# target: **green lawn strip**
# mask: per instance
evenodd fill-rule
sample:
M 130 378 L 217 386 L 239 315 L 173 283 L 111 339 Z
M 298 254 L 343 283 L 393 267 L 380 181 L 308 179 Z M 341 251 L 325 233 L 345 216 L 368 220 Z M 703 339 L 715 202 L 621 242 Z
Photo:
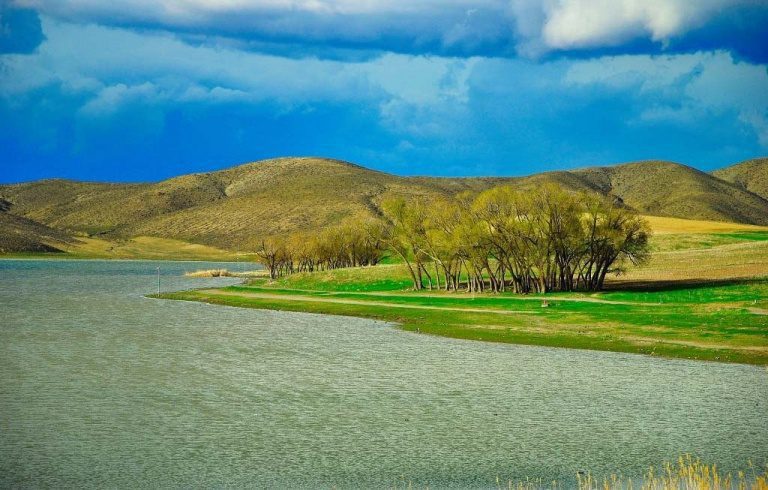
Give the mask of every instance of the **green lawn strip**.
M 571 312 L 570 316 L 563 312 L 552 313 L 550 309 L 541 315 L 502 315 L 491 313 L 392 308 L 386 305 L 330 303 L 285 299 L 243 297 L 195 291 L 161 294 L 164 299 L 192 300 L 232 306 L 362 317 L 397 323 L 403 330 L 414 331 L 455 338 L 532 345 L 639 353 L 673 357 L 759 364 L 768 364 L 768 355 L 763 351 L 736 350 L 729 348 L 712 348 L 700 345 L 685 345 L 672 343 L 678 341 L 705 343 L 715 341 L 727 347 L 731 345 L 715 331 L 709 338 L 699 336 L 695 326 L 687 328 L 679 326 L 680 331 L 664 325 L 650 331 L 630 323 L 618 321 L 622 315 L 616 311 L 616 322 L 605 318 L 601 312 L 599 322 L 588 312 Z M 749 345 L 765 345 L 765 334 L 760 343 L 751 335 L 740 334 L 738 343 L 732 346 Z M 607 306 L 592 304 L 588 306 Z
M 738 281 L 724 284 L 700 284 L 660 285 L 658 290 L 610 291 L 590 294 L 580 293 L 549 293 L 545 296 L 521 297 L 509 292 L 494 295 L 488 294 L 475 295 L 474 299 L 478 301 L 482 298 L 502 298 L 519 303 L 564 298 L 571 300 L 585 298 L 592 298 L 610 301 L 649 303 L 661 304 L 672 303 L 688 304 L 693 303 L 742 303 L 759 307 L 768 306 L 768 278 Z M 435 291 L 416 293 L 405 291 L 410 287 L 410 283 L 396 278 L 374 281 L 364 279 L 365 272 L 375 270 L 369 268 L 355 270 L 347 275 L 345 282 L 335 285 L 331 277 L 327 280 L 319 280 L 316 276 L 323 273 L 306 274 L 302 278 L 294 280 L 287 278 L 271 282 L 267 280 L 253 280 L 249 286 L 274 290 L 277 293 L 309 293 L 326 292 L 339 296 L 343 293 L 374 293 L 408 295 L 428 294 L 430 298 L 444 294 L 446 297 L 471 296 L 464 293 L 448 293 Z
M 730 342 L 736 336 L 749 336 L 754 345 L 761 346 L 768 345 L 768 316 L 752 314 L 744 308 L 726 307 L 717 309 L 713 307 L 703 308 L 699 305 L 659 304 L 611 304 L 587 302 L 550 300 L 548 308 L 542 308 L 538 302 L 489 295 L 473 297 L 467 295 L 435 296 L 421 296 L 407 293 L 382 296 L 366 294 L 315 292 L 283 290 L 237 286 L 230 286 L 225 291 L 252 293 L 263 292 L 267 294 L 313 296 L 329 299 L 347 299 L 375 303 L 447 308 L 484 309 L 496 311 L 512 311 L 529 312 L 553 322 L 568 324 L 582 323 L 587 324 L 606 323 L 627 326 L 637 331 L 647 331 L 661 337 L 664 331 L 669 331 L 671 336 L 701 337 L 705 340 Z
M 752 314 L 743 308 L 723 308 L 718 310 L 702 309 L 699 305 L 673 304 L 635 304 L 614 304 L 574 301 L 559 301 L 555 298 L 548 301 L 549 308 L 541 308 L 539 302 L 500 296 L 455 294 L 442 296 L 427 296 L 410 293 L 379 295 L 351 293 L 314 292 L 243 286 L 230 286 L 225 291 L 242 292 L 262 292 L 271 294 L 313 296 L 325 298 L 346 299 L 370 302 L 431 307 L 481 309 L 504 311 L 522 311 L 529 312 L 560 322 L 572 323 L 576 320 L 586 322 L 605 322 L 628 325 L 635 327 L 660 326 L 677 331 L 689 330 L 722 336 L 737 334 L 749 334 L 764 338 L 768 336 L 768 316 Z
M 324 291 L 293 289 L 265 288 L 250 286 L 232 286 L 223 289 L 228 291 L 251 292 L 260 292 L 272 294 L 314 296 L 327 298 L 346 299 L 386 303 L 405 304 L 421 306 L 430 306 L 460 308 L 482 308 L 486 309 L 538 311 L 542 309 L 539 302 L 517 299 L 503 298 L 486 295 L 481 295 L 474 297 L 462 294 L 440 295 L 422 295 L 404 292 L 397 294 L 390 293 L 381 295 L 365 293 Z
M 732 239 L 736 241 L 768 241 L 768 231 L 741 231 L 743 232 L 719 233 L 718 236 L 725 238 Z

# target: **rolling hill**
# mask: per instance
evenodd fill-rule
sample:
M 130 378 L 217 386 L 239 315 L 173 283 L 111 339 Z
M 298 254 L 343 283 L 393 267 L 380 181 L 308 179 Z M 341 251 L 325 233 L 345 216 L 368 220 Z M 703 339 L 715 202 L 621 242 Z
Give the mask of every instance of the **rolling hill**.
M 748 160 L 732 166 L 716 171 L 712 173 L 715 177 L 731 183 L 743 189 L 762 197 L 764 199 L 768 200 L 768 158 L 759 158 Z
M 215 172 L 185 175 L 156 183 L 138 184 L 89 183 L 58 179 L 0 186 L 1 210 L 0 229 L 4 238 L 0 245 L 3 251 L 45 251 L 45 246 L 56 249 L 78 237 L 92 237 L 117 242 L 144 236 L 202 244 L 234 251 L 248 251 L 263 237 L 292 232 L 317 230 L 346 218 L 377 215 L 382 197 L 386 195 L 433 197 L 454 195 L 463 191 L 477 191 L 504 184 L 530 190 L 551 181 L 571 190 L 589 190 L 613 196 L 641 212 L 653 215 L 768 225 L 768 200 L 753 187 L 764 181 L 768 167 L 764 164 L 748 168 L 749 184 L 720 178 L 718 174 L 741 166 L 732 167 L 711 175 L 676 163 L 653 161 L 567 171 L 551 172 L 516 178 L 462 178 L 402 177 L 372 170 L 342 161 L 319 158 L 280 158 L 246 164 Z M 9 240 L 10 236 L 26 238 Z
M 764 225 L 768 225 L 768 201 L 735 185 L 693 168 L 669 162 L 657 161 L 648 161 L 608 167 L 594 168 L 573 172 L 583 177 L 604 193 L 610 193 L 619 197 L 629 206 L 649 215 Z

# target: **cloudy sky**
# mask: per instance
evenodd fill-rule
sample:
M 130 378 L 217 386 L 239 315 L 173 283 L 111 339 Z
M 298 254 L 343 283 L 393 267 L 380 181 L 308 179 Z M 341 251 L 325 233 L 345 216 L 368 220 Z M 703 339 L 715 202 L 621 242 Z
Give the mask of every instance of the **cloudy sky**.
M 248 161 L 287 155 L 328 156 L 403 175 L 514 175 L 643 159 L 669 159 L 707 170 L 768 153 L 768 0 L 0 0 L 0 182 L 13 182 L 49 177 L 129 181 L 157 180 L 181 173 L 212 170 Z

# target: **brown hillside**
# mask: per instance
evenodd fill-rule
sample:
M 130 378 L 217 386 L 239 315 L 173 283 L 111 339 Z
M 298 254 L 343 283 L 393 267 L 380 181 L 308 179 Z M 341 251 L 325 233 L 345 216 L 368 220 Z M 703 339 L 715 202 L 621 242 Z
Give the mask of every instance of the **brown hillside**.
M 115 238 L 124 238 L 143 235 L 177 239 L 232 249 L 249 249 L 262 237 L 299 231 L 314 231 L 351 216 L 371 216 L 378 213 L 378 203 L 385 194 L 430 197 L 447 192 L 435 187 L 411 182 L 407 179 L 371 170 L 341 161 L 315 158 L 282 158 L 242 165 L 218 172 L 186 175 L 153 184 L 96 184 L 57 180 L 51 180 L 0 187 L 0 194 L 14 204 L 14 213 L 42 222 L 59 229 Z
M 574 174 L 580 175 L 602 191 L 619 197 L 628 205 L 643 213 L 651 215 L 768 225 L 768 201 L 727 182 L 693 168 L 669 162 L 657 161 L 631 163 L 610 167 L 599 167 L 573 171 Z
M 224 197 L 204 206 L 195 206 L 156 216 L 146 220 L 131 229 L 134 234 L 172 237 L 215 245 L 226 248 L 237 247 L 252 248 L 261 237 L 294 232 L 319 230 L 349 217 L 373 216 L 378 213 L 378 204 L 384 194 L 427 197 L 437 195 L 441 191 L 429 187 L 411 183 L 406 179 L 334 160 L 307 158 L 291 158 L 270 160 L 236 167 L 216 174 L 224 186 Z
M 689 167 L 672 162 L 658 161 L 643 161 L 607 167 L 598 167 L 569 171 L 548 172 L 519 178 L 490 178 L 452 179 L 416 178 L 418 182 L 436 187 L 448 192 L 466 190 L 476 191 L 502 184 L 512 185 L 521 189 L 534 189 L 545 184 L 554 183 L 573 191 L 590 191 L 618 197 L 627 205 L 645 214 L 674 217 L 768 225 L 768 201 L 738 186 Z
M 711 173 L 716 177 L 726 181 L 730 182 L 739 187 L 760 196 L 764 199 L 768 200 L 768 158 L 764 157 L 745 161 L 735 165 L 718 170 Z

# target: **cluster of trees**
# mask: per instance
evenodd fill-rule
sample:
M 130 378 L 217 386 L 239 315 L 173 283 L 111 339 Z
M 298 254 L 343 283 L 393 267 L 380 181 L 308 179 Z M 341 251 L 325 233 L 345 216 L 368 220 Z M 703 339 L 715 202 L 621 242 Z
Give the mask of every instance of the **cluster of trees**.
M 618 202 L 594 193 L 569 193 L 554 185 L 546 185 L 531 191 L 522 192 L 508 186 L 491 189 L 477 195 L 461 194 L 454 198 L 432 200 L 392 198 L 382 202 L 382 220 L 346 225 L 331 229 L 314 239 L 301 237 L 291 240 L 264 242 L 258 254 L 273 278 L 290 272 L 376 264 L 386 251 L 398 256 L 407 267 L 415 289 L 467 290 L 471 292 L 489 290 L 496 292 L 508 290 L 520 293 L 601 289 L 608 273 L 621 273 L 628 263 L 638 264 L 648 259 L 649 226 L 639 215 Z
M 386 252 L 382 240 L 384 223 L 378 220 L 347 221 L 337 226 L 328 228 L 317 234 L 297 234 L 284 238 L 278 237 L 262 240 L 256 252 L 259 261 L 268 271 L 272 279 L 296 272 L 309 272 L 349 267 L 377 265 Z
M 620 273 L 627 263 L 639 263 L 647 259 L 649 231 L 647 223 L 635 212 L 614 201 L 597 194 L 569 193 L 554 185 L 548 185 L 524 193 L 508 186 L 491 189 L 476 196 L 460 195 L 455 199 L 428 203 L 417 200 L 391 199 L 383 203 L 383 212 L 389 224 L 384 243 L 406 263 L 416 290 L 426 286 L 457 290 L 464 286 L 464 277 L 468 291 L 500 291 L 511 290 L 519 293 L 602 289 L 607 273 Z

